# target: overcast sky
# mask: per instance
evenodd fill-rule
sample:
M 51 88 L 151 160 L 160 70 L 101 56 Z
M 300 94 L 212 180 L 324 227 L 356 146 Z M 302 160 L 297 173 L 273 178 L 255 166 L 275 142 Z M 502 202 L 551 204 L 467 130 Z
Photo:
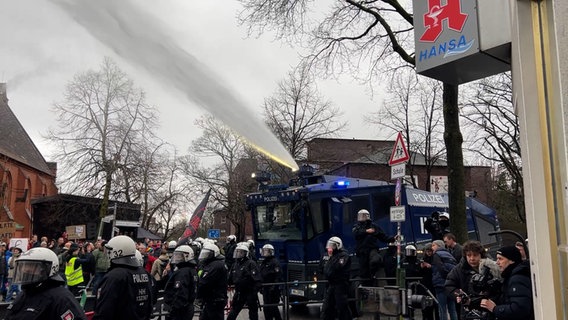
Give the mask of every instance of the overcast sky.
M 0 0 L 0 36 L 2 40 L 0 47 L 0 82 L 7 82 L 9 105 L 46 159 L 50 160 L 50 148 L 41 137 L 49 127 L 55 124 L 50 108 L 54 101 L 60 101 L 66 85 L 76 73 L 98 68 L 105 56 L 111 56 L 137 85 L 148 92 L 148 102 L 159 109 L 161 127 L 158 134 L 161 138 L 177 146 L 180 151 L 185 152 L 191 141 L 199 136 L 200 132 L 193 124 L 193 120 L 205 112 L 174 90 L 169 89 L 125 59 L 115 55 L 113 51 L 97 40 L 59 8 L 46 1 L 20 0 Z M 183 0 L 170 1 L 144 0 L 135 3 L 152 5 L 146 8 L 158 20 L 164 24 L 170 37 L 198 60 L 213 70 L 218 76 L 218 80 L 239 94 L 252 113 L 260 116 L 260 107 L 264 98 L 273 94 L 277 84 L 298 61 L 297 52 L 267 35 L 260 38 L 246 38 L 246 29 L 237 25 L 236 16 L 240 5 L 234 0 L 189 1 Z M 349 128 L 342 134 L 342 138 L 378 139 L 378 131 L 363 123 L 363 116 L 379 107 L 382 98 L 376 94 L 382 90 L 376 86 L 373 100 L 369 95 L 366 87 L 353 83 L 348 75 L 338 82 L 334 80 L 320 81 L 319 88 L 322 94 L 343 110 L 343 119 L 349 121 Z

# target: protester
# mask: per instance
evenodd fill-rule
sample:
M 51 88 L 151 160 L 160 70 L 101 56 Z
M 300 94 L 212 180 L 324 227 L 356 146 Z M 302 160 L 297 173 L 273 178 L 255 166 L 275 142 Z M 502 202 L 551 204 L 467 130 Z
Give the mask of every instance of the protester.
M 8 261 L 8 277 L 7 281 L 8 285 L 8 290 L 6 295 L 5 302 L 11 302 L 13 296 L 18 294 L 21 290 L 20 285 L 14 283 L 15 264 L 15 260 L 20 257 L 21 253 L 22 253 L 22 249 L 18 247 L 11 247 L 12 255 Z

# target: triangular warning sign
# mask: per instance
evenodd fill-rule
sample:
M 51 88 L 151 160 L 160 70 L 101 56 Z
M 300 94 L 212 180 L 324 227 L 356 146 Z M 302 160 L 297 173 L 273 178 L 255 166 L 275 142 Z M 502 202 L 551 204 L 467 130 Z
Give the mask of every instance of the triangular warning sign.
M 403 133 L 399 132 L 396 139 L 389 161 L 389 165 L 392 166 L 400 163 L 407 162 L 409 159 L 409 155 L 403 140 L 402 134 Z

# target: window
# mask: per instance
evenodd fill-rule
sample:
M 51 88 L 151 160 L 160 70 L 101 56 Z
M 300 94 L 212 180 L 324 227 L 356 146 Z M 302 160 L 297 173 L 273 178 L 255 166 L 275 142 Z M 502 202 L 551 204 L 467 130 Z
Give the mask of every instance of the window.
M 226 216 L 222 216 L 221 218 L 221 222 L 219 223 L 223 224 L 226 224 L 227 220 Z
M 273 239 L 280 239 L 301 240 L 302 234 L 301 216 L 303 209 L 298 202 L 286 203 L 270 204 L 256 207 L 255 225 L 257 226 L 257 235 L 259 239 L 264 239 L 268 240 Z
M 329 217 L 330 213 L 330 208 L 331 204 L 326 201 L 322 201 L 321 199 L 310 200 L 310 215 L 313 226 L 313 228 L 308 228 L 308 239 L 312 238 L 315 234 L 319 234 L 329 229 L 330 227 L 330 221 Z

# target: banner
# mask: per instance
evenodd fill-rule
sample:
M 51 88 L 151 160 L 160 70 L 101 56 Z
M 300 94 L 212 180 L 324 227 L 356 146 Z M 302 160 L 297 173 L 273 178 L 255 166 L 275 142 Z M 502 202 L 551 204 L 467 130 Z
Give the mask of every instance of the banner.
M 178 242 L 178 246 L 184 244 L 186 244 L 188 239 L 192 239 L 196 236 L 199 225 L 202 219 L 203 214 L 206 208 L 211 191 L 211 189 L 209 189 L 204 198 L 195 210 L 189 220 L 185 230 L 183 234 Z

